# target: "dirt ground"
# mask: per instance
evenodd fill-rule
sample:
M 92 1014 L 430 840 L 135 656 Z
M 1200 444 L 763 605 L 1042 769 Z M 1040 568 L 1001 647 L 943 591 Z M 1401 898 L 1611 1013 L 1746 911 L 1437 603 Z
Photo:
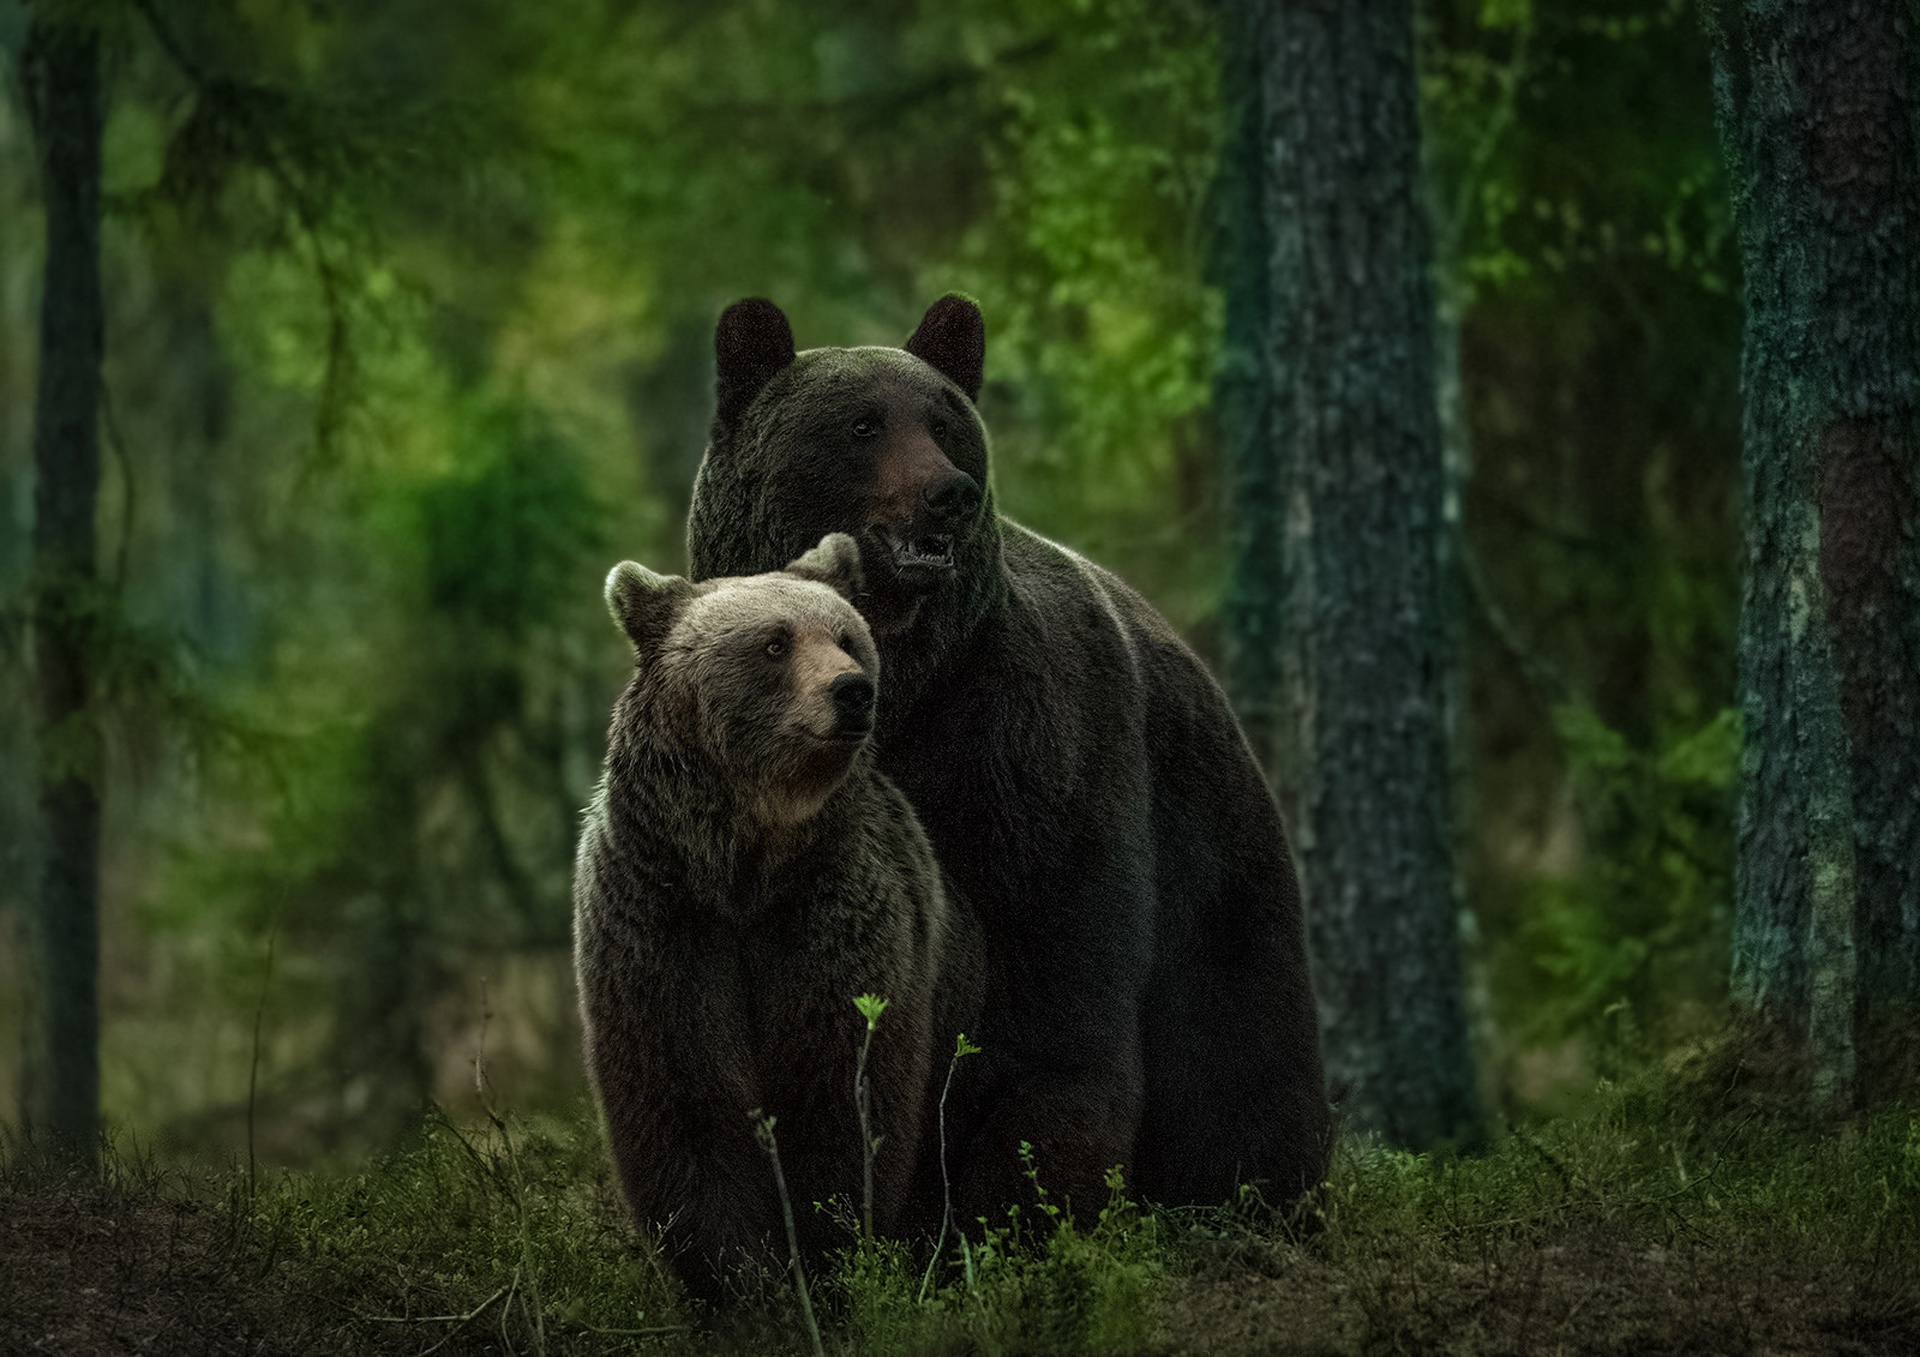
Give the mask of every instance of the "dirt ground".
M 1237 1250 L 1204 1264 L 1172 1291 L 1165 1352 L 1226 1357 L 1259 1354 L 1611 1354 L 1734 1354 L 1773 1357 L 1801 1354 L 1920 1355 L 1920 1313 L 1899 1298 L 1913 1289 L 1845 1275 L 1783 1256 L 1730 1257 L 1679 1239 L 1669 1248 L 1588 1232 L 1536 1246 L 1489 1245 L 1478 1262 L 1408 1264 L 1395 1258 L 1341 1271 L 1292 1246 Z
M 317 1335 L 298 1313 L 271 1303 L 284 1299 L 244 1274 L 232 1231 L 210 1206 L 185 1198 L 157 1199 L 104 1189 L 60 1188 L 9 1195 L 0 1204 L 0 1353 L 108 1354 L 157 1353 L 257 1354 L 308 1351 Z

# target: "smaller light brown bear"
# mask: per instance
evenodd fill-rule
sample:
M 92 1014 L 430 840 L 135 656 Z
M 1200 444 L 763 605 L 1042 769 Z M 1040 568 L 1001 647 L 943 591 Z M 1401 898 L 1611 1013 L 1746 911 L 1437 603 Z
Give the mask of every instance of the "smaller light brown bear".
M 623 1190 L 636 1219 L 655 1230 L 694 1295 L 721 1300 L 736 1269 L 785 1257 L 783 1211 L 750 1111 L 772 1115 L 803 1253 L 816 1257 L 847 1237 L 817 1202 L 861 1208 L 865 1164 L 855 1099 L 856 1058 L 867 1027 L 853 1000 L 869 992 L 889 1000 L 866 1062 L 875 1135 L 872 1222 L 882 1235 L 927 1223 L 929 1193 L 939 1194 L 938 1143 L 924 1145 L 936 1105 L 936 1064 L 965 1024 L 975 969 L 970 926 L 954 918 L 930 846 L 905 798 L 871 766 L 878 661 L 872 636 L 850 601 L 861 587 L 858 547 L 848 535 L 832 534 L 782 572 L 696 584 L 624 562 L 608 576 L 606 602 L 636 649 L 635 673 L 614 708 L 604 780 L 587 814 L 575 870 L 575 960 L 589 1068 Z

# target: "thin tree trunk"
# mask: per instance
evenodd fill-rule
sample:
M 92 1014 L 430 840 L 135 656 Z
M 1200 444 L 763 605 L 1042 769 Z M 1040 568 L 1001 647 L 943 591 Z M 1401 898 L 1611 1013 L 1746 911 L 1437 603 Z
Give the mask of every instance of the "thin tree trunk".
M 47 241 L 34 436 L 35 473 L 33 648 L 38 694 L 40 860 L 30 922 L 33 992 L 28 1004 L 23 1115 L 27 1126 L 61 1152 L 91 1161 L 98 1141 L 98 874 L 101 750 L 89 706 L 88 619 L 96 597 L 95 513 L 99 476 L 97 430 L 103 339 L 100 257 L 101 106 L 98 38 L 88 27 L 37 21 L 23 58 L 41 165 Z
M 1405 1146 L 1474 1138 L 1480 1126 L 1463 986 L 1451 860 L 1446 588 L 1442 578 L 1445 476 L 1437 406 L 1433 253 L 1422 174 L 1411 0 L 1273 0 L 1259 46 L 1264 107 L 1265 215 L 1270 236 L 1268 326 L 1273 397 L 1268 433 L 1279 489 L 1262 532 L 1277 531 L 1287 620 L 1279 634 L 1284 764 L 1326 1039 L 1329 1078 L 1351 1123 Z
M 1721 134 L 1732 175 L 1746 283 L 1744 454 L 1747 561 L 1740 634 L 1740 686 L 1745 723 L 1732 976 L 1733 1000 L 1747 1018 L 1809 1044 L 1817 1101 L 1836 1111 L 1850 1102 L 1860 1019 L 1911 1016 L 1920 992 L 1920 504 L 1916 500 L 1916 416 L 1920 416 L 1920 163 L 1916 163 L 1914 19 L 1909 0 L 1844 0 L 1794 7 L 1767 0 L 1723 0 L 1706 8 Z

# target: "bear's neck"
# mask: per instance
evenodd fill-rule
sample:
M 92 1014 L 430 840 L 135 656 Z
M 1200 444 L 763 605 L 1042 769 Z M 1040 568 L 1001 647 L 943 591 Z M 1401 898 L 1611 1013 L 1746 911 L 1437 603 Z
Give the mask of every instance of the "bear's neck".
M 726 915 L 749 915 L 796 887 L 804 889 L 811 861 L 846 828 L 846 783 L 829 793 L 813 814 L 795 819 L 786 805 L 771 810 L 709 761 L 654 740 L 638 739 L 609 754 L 606 795 L 609 833 L 620 856 L 631 868 L 685 908 Z

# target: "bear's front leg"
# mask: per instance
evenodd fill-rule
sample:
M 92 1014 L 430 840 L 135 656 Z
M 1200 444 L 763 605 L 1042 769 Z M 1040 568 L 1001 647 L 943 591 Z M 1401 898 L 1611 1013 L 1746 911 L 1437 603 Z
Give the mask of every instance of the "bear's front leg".
M 658 1081 L 634 1079 L 628 1066 L 637 1035 L 617 1024 L 598 1026 L 589 1055 L 600 1092 L 609 1144 L 624 1195 L 637 1221 L 657 1232 L 661 1246 L 693 1294 L 712 1304 L 724 1299 L 729 1277 L 742 1267 L 768 1264 L 785 1255 L 784 1228 L 770 1167 L 754 1136 L 749 1109 L 756 1105 L 753 1090 L 744 1080 L 710 1068 Z
M 655 966 L 605 964 L 621 952 L 608 945 L 587 951 L 593 961 L 581 967 L 587 1063 L 602 1109 L 609 1146 L 628 1207 L 643 1228 L 652 1228 L 691 1292 L 710 1303 L 723 1300 L 729 1276 L 744 1264 L 760 1264 L 784 1251 L 783 1226 L 769 1166 L 755 1139 L 749 1111 L 761 1104 L 749 1047 L 723 985 L 673 986 Z
M 957 1166 L 955 1203 L 963 1222 L 983 1215 L 995 1223 L 1010 1204 L 1034 1202 L 1033 1175 L 1055 1204 L 1067 1204 L 1088 1219 L 1107 1201 L 1106 1173 L 1117 1166 L 1131 1179 L 1136 1137 L 1143 1113 L 1145 1081 L 1140 1035 L 1141 1007 L 1152 961 L 1152 901 L 1138 840 L 1114 843 L 1115 835 L 1093 833 L 1085 837 L 1086 851 L 1063 860 L 1032 888 L 1031 898 L 1045 906 L 1003 910 L 988 925 L 1002 951 L 976 1042 L 983 1050 L 957 1073 L 955 1098 L 965 1110 L 950 1118 L 949 1161 Z M 951 1138 L 956 1119 L 965 1129 L 959 1142 Z

